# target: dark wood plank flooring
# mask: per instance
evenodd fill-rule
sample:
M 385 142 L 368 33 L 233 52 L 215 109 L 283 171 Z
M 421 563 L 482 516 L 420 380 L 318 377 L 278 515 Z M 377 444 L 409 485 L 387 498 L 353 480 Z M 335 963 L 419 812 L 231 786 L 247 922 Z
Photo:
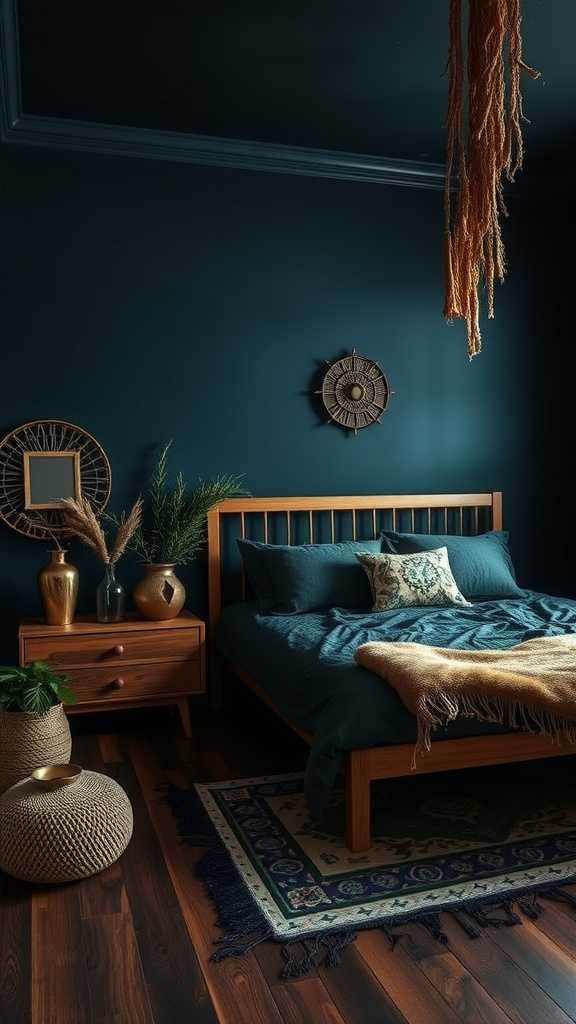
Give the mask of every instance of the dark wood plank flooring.
M 402 926 L 403 938 L 393 952 L 380 931 L 364 932 L 346 952 L 339 969 L 320 968 L 309 976 L 288 982 L 279 981 L 278 947 L 267 942 L 243 958 L 212 965 L 210 957 L 216 932 L 211 905 L 192 871 L 201 851 L 180 843 L 171 813 L 157 791 L 167 781 L 183 785 L 189 782 L 297 769 L 304 764 L 305 750 L 266 710 L 250 706 L 217 717 L 200 705 L 193 707 L 194 733 L 192 740 L 183 739 L 177 718 L 168 712 L 138 712 L 74 719 L 74 759 L 88 768 L 104 771 L 117 779 L 129 794 L 135 813 L 135 835 L 124 857 L 110 869 L 80 883 L 62 886 L 28 886 L 0 874 L 0 1021 L 4 1024 L 358 1024 L 566 1024 L 576 1020 L 576 912 L 548 901 L 542 918 L 519 927 L 489 931 L 472 941 L 447 918 L 444 923 L 451 945 L 442 947 L 419 925 Z

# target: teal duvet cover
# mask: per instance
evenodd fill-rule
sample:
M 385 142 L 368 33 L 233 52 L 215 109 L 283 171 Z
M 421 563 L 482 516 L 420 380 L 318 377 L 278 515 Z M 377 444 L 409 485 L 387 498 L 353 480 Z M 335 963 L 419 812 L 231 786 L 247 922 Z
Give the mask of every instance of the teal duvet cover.
M 326 806 L 345 751 L 371 746 L 413 743 L 416 737 L 415 718 L 405 709 L 395 692 L 379 677 L 356 665 L 353 654 L 360 644 L 376 640 L 417 642 L 461 649 L 503 649 L 533 637 L 576 632 L 576 601 L 526 591 L 522 597 L 475 603 L 471 608 L 412 608 L 376 613 L 335 608 L 324 612 L 282 616 L 260 616 L 254 602 L 231 605 L 224 609 L 218 633 L 219 651 L 227 662 L 247 672 L 267 693 L 276 706 L 293 722 L 314 735 L 306 772 L 306 793 L 312 813 L 319 818 Z M 506 731 L 502 727 L 463 719 L 436 733 L 435 740 Z

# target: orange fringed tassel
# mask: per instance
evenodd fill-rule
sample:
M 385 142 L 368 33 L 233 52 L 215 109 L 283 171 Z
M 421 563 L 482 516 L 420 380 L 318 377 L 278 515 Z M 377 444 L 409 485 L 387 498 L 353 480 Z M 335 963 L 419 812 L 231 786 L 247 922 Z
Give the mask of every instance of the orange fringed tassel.
M 515 173 L 522 167 L 523 149 L 521 123 L 523 118 L 520 85 L 521 69 L 538 79 L 540 73 L 523 63 L 522 53 L 520 0 L 470 0 L 467 55 L 468 103 L 468 127 L 464 128 L 464 79 L 465 59 L 462 40 L 462 0 L 450 0 L 449 92 L 447 122 L 447 158 L 445 192 L 445 297 L 444 314 L 447 319 L 462 318 L 467 322 L 468 355 L 473 358 L 481 349 L 478 294 L 481 279 L 485 281 L 488 316 L 493 317 L 494 279 L 503 282 L 506 268 L 499 218 L 507 213 L 503 197 L 503 179 L 514 180 Z

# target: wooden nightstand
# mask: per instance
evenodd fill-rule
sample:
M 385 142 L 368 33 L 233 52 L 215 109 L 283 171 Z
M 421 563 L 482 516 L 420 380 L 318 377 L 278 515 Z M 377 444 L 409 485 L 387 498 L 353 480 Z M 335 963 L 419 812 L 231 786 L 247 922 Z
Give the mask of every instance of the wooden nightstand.
M 68 675 L 78 702 L 66 708 L 68 713 L 77 713 L 163 705 L 177 705 L 186 735 L 190 735 L 191 729 L 188 696 L 205 692 L 205 624 L 189 612 L 182 612 L 178 618 L 161 622 L 147 621 L 131 617 L 120 623 L 99 623 L 88 617 L 81 617 L 69 626 L 48 626 L 37 620 L 24 620 L 19 627 L 19 654 L 21 666 L 36 660 L 46 661 Z

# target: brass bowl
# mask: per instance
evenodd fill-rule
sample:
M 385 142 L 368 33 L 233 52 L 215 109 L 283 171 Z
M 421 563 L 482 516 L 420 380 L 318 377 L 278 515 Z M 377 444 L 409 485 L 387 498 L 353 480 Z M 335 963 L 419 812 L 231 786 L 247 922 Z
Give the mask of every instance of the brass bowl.
M 73 764 L 60 764 L 40 767 L 33 771 L 32 778 L 38 783 L 46 788 L 55 788 L 73 783 L 80 777 L 82 770 L 80 766 Z

